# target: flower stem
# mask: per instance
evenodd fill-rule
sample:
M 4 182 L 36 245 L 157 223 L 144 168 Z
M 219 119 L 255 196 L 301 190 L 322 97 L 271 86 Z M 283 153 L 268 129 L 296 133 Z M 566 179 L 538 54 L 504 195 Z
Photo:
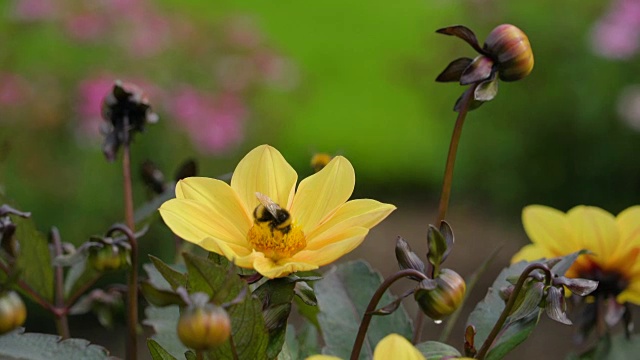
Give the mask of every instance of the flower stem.
M 533 263 L 526 267 L 521 274 L 507 303 L 501 314 L 476 356 L 476 359 L 484 359 L 489 349 L 502 328 L 507 318 L 512 311 L 519 294 L 530 273 L 536 270 L 542 270 L 545 274 L 545 281 L 548 285 L 552 278 L 551 272 L 547 266 L 541 263 Z
M 60 264 L 55 267 L 55 306 L 58 308 L 65 308 L 64 289 L 64 269 Z M 64 339 L 70 338 L 70 333 L 67 315 L 67 310 L 59 313 L 54 314 L 55 316 L 56 327 L 60 336 Z M 62 255 L 62 244 L 59 230 L 55 227 L 53 227 L 50 232 L 51 240 L 53 243 L 55 255 L 56 257 Z
M 120 228 L 128 237 L 131 247 L 131 259 L 132 263 L 128 276 L 128 334 L 126 350 L 128 360 L 135 360 L 137 357 L 137 325 L 138 315 L 137 292 L 137 273 L 138 269 L 137 248 L 137 242 L 134 234 L 135 229 L 132 184 L 131 177 L 130 154 L 129 119 L 126 114 L 123 118 L 124 127 L 123 152 L 123 177 L 125 222 L 127 227 L 126 231 Z
M 350 357 L 351 360 L 357 360 L 360 354 L 367 330 L 373 316 L 373 313 L 376 309 L 378 303 L 385 292 L 394 282 L 402 278 L 411 276 L 423 279 L 427 279 L 427 276 L 423 273 L 417 270 L 411 269 L 406 269 L 397 272 L 386 279 L 379 287 L 373 295 L 363 316 Z
M 446 163 L 439 205 L 438 216 L 434 225 L 439 228 L 441 221 L 445 220 L 448 209 L 452 185 L 454 168 L 458 147 L 465 119 L 469 109 L 477 84 L 473 84 L 463 95 L 461 102 L 461 106 L 456 120 L 449 147 L 448 155 Z M 419 310 L 416 315 L 414 336 L 412 341 L 414 345 L 419 342 L 422 336 L 422 330 L 424 322 L 424 314 Z

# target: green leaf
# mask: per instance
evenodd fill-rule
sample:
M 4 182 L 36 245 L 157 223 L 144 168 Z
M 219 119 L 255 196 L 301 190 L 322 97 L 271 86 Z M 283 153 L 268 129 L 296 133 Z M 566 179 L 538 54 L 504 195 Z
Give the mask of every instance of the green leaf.
M 267 281 L 256 289 L 253 293 L 262 303 L 263 312 L 269 334 L 269 342 L 267 348 L 267 358 L 274 358 L 279 354 L 285 341 L 285 335 L 287 327 L 287 322 L 291 309 L 291 304 L 293 300 L 295 283 L 287 278 L 280 278 Z
M 244 300 L 227 308 L 232 324 L 232 339 L 239 359 L 266 359 L 267 346 L 269 338 L 262 312 L 262 305 L 259 300 L 248 294 Z M 188 254 L 184 254 L 185 261 L 188 271 L 188 287 L 190 292 L 200 291 L 208 294 L 219 303 L 229 302 L 236 299 L 247 285 L 239 276 L 218 265 L 209 259 Z M 233 359 L 230 342 L 228 341 L 217 348 L 206 352 L 205 357 L 209 359 Z
M 435 341 L 427 341 L 416 345 L 416 347 L 427 359 L 432 360 L 436 360 L 440 359 L 445 356 L 456 357 L 460 357 L 461 355 L 455 348 L 447 344 Z
M 325 345 L 323 353 L 345 358 L 349 358 L 362 317 L 372 296 L 383 280 L 381 275 L 370 267 L 368 263 L 360 260 L 347 263 L 332 267 L 330 271 L 325 274 L 325 278 L 315 284 L 316 293 L 319 307 L 318 321 L 321 327 Z M 371 359 L 376 344 L 389 333 L 397 333 L 410 339 L 412 333 L 412 324 L 402 305 L 396 312 L 387 316 L 376 316 L 372 319 L 360 357 L 362 359 Z M 381 299 L 380 304 L 387 304 L 394 301 L 395 297 L 387 293 Z
M 78 359 L 89 360 L 112 359 L 107 350 L 100 346 L 91 344 L 87 340 L 79 339 L 70 339 L 62 340 L 61 337 L 47 334 L 31 333 L 24 333 L 24 329 L 22 328 L 1 336 L 0 337 L 0 358 L 8 360 L 14 359 L 45 360 L 59 360 Z
M 152 328 L 155 333 L 151 338 L 153 340 L 163 347 L 163 349 L 177 359 L 182 359 L 184 352 L 188 350 L 180 341 L 176 331 L 178 319 L 180 314 L 178 306 L 175 305 L 161 308 L 152 306 L 148 306 L 145 310 L 145 315 L 146 319 L 143 322 L 143 324 Z
M 148 339 L 147 341 L 147 345 L 148 347 L 153 360 L 178 360 L 168 352 L 161 347 L 156 341 L 152 339 Z
M 171 305 L 177 305 L 182 306 L 186 305 L 184 301 L 181 296 L 171 290 L 166 290 L 158 289 L 148 281 L 141 281 L 140 284 L 140 289 L 142 293 L 149 303 L 155 306 L 159 307 L 163 307 Z
M 185 274 L 175 269 L 168 265 L 158 258 L 151 255 L 149 257 L 157 271 L 154 271 L 145 264 L 144 268 L 149 276 L 151 283 L 159 289 L 163 288 L 159 286 L 162 282 L 155 276 L 159 273 L 169 286 L 174 290 L 181 286 L 185 287 L 187 282 Z
M 301 329 L 297 332 L 293 325 L 287 325 L 285 344 L 289 356 L 293 359 L 305 359 L 312 355 L 319 354 L 320 350 L 318 342 L 319 338 L 318 330 L 311 324 L 306 322 L 301 325 Z M 283 346 L 283 353 L 285 348 Z
M 11 220 L 16 226 L 16 231 L 15 236 L 20 246 L 20 252 L 15 264 L 20 271 L 20 278 L 46 300 L 52 303 L 54 294 L 54 273 L 47 238 L 37 230 L 34 221 L 29 218 L 23 218 L 11 214 Z M 26 292 L 25 295 L 31 297 Z
M 504 300 L 500 297 L 499 293 L 500 289 L 511 284 L 506 279 L 512 276 L 519 276 L 529 263 L 523 261 L 512 265 L 507 268 L 503 269 L 488 291 L 486 296 L 481 302 L 477 304 L 475 308 L 470 315 L 467 321 L 467 325 L 472 325 L 476 327 L 475 344 L 476 348 L 480 348 L 484 342 L 500 315 L 505 306 Z M 515 329 L 523 330 L 527 337 L 532 329 L 525 327 L 523 328 L 518 325 Z M 514 326 L 527 319 L 511 324 Z M 507 337 L 507 334 L 503 334 L 500 338 Z M 518 344 L 512 344 L 514 348 Z

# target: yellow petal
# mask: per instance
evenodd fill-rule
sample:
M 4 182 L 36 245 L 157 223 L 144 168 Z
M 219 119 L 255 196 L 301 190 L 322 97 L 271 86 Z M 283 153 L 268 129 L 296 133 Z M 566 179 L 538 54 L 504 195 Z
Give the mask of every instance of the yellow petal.
M 290 210 L 294 220 L 301 226 L 306 234 L 310 233 L 324 220 L 341 205 L 345 203 L 352 194 L 355 184 L 355 175 L 354 170 L 350 162 L 345 158 L 341 156 L 337 156 L 324 168 L 319 172 L 303 180 L 300 184 L 296 193 Z
M 390 213 L 397 208 L 393 205 L 381 203 L 377 201 L 369 199 L 356 199 L 348 202 L 340 206 L 334 214 L 327 221 L 323 223 L 312 232 L 307 234 L 307 242 L 308 246 L 312 245 L 316 240 L 322 242 L 327 236 L 327 232 L 342 231 L 352 227 L 362 227 L 370 229 L 386 218 Z
M 555 209 L 546 206 L 536 205 L 533 205 L 523 208 L 522 219 L 525 231 L 533 243 L 538 245 L 543 249 L 547 249 L 552 257 L 566 255 L 576 250 L 572 238 L 569 225 L 565 214 Z
M 523 260 L 529 262 L 546 258 L 551 258 L 550 252 L 547 250 L 536 244 L 530 244 L 525 246 L 511 258 L 511 263 L 515 263 Z
M 257 272 L 266 277 L 272 279 L 286 276 L 297 271 L 308 271 L 318 269 L 317 265 L 311 263 L 297 262 L 292 259 L 285 259 L 275 262 L 271 259 L 263 256 L 254 258 L 253 267 Z
M 611 254 L 616 250 L 619 240 L 619 233 L 615 219 L 613 215 L 599 208 L 590 206 L 576 206 L 567 213 L 567 218 L 571 226 L 575 241 L 578 247 L 593 251 L 594 259 L 605 268 L 607 263 L 611 258 Z
M 390 334 L 381 340 L 377 345 L 374 352 L 373 360 L 387 360 L 391 359 L 414 360 L 426 360 L 424 356 L 406 339 L 400 335 L 396 334 Z
M 236 265 L 243 268 L 253 269 L 253 265 L 255 258 L 263 254 L 258 253 L 249 248 L 244 247 L 234 244 L 217 240 L 213 238 L 206 238 L 197 244 L 210 252 L 214 252 L 225 257 Z
M 313 264 L 320 266 L 328 264 L 334 261 L 353 250 L 362 243 L 368 232 L 368 229 L 359 227 L 355 227 L 341 232 L 332 238 L 328 238 L 326 242 L 322 247 L 316 248 L 307 248 L 292 256 L 292 260 Z M 313 244 L 317 245 L 321 244 Z
M 209 206 L 211 210 L 210 216 L 213 221 L 227 219 L 231 225 L 235 226 L 238 232 L 238 236 L 246 236 L 253 222 L 252 214 L 245 207 L 236 193 L 228 184 L 220 180 L 202 177 L 191 177 L 179 181 L 176 186 L 176 197 L 179 199 L 187 199 L 196 201 Z
M 272 147 L 267 145 L 261 145 L 249 152 L 238 164 L 233 174 L 231 181 L 231 186 L 247 209 L 251 214 L 259 203 L 256 197 L 256 191 L 266 195 L 283 208 L 288 208 L 293 198 L 294 191 L 297 180 L 297 175 L 294 169 L 288 164 L 279 151 Z
M 640 281 L 636 281 L 632 283 L 623 291 L 616 297 L 616 301 L 621 304 L 627 302 L 635 304 L 640 306 Z
M 250 250 L 251 248 L 246 239 L 246 233 L 242 233 L 238 230 L 238 226 L 232 221 L 224 216 L 218 216 L 211 207 L 194 200 L 182 199 L 171 199 L 163 204 L 159 210 L 162 217 L 165 222 L 174 233 L 180 237 L 190 242 L 200 245 L 204 239 L 209 238 L 239 246 Z
M 636 248 L 640 248 L 640 206 L 633 206 L 623 211 L 616 217 L 616 221 L 620 235 L 619 245 L 616 251 L 611 256 L 611 262 L 616 262 L 622 260 L 620 259 L 627 256 L 630 252 L 637 251 Z
M 325 355 L 313 355 L 308 357 L 304 360 L 343 360 L 340 358 L 335 356 Z

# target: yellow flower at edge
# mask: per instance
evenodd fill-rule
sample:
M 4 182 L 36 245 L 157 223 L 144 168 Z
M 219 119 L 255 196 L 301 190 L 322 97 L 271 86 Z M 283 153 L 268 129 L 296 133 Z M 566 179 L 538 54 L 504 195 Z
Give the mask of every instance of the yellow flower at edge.
M 368 199 L 349 200 L 355 185 L 355 174 L 351 163 L 342 156 L 335 157 L 319 172 L 301 181 L 296 191 L 297 174 L 276 148 L 266 145 L 261 145 L 249 152 L 238 164 L 233 174 L 230 185 L 220 180 L 201 177 L 192 177 L 179 181 L 176 186 L 176 198 L 166 202 L 158 209 L 164 221 L 176 235 L 205 249 L 222 255 L 244 268 L 254 269 L 263 276 L 270 278 L 282 277 L 294 272 L 313 270 L 330 263 L 356 248 L 364 239 L 370 229 L 384 219 L 394 210 L 395 206 Z M 273 212 L 277 212 L 278 220 L 274 217 Z
M 580 256 L 567 273 L 567 277 L 577 277 L 600 281 L 599 286 L 592 296 L 615 297 L 618 303 L 630 302 L 640 305 L 640 264 L 637 260 L 640 252 L 640 206 L 633 206 L 620 213 L 617 217 L 597 207 L 585 206 L 577 206 L 565 213 L 549 207 L 538 205 L 531 205 L 523 209 L 522 218 L 524 229 L 533 243 L 524 247 L 511 259 L 513 263 L 522 260 L 530 261 L 567 255 L 582 249 L 589 250 L 592 254 Z
M 373 360 L 426 360 L 426 359 L 419 350 L 410 343 L 407 339 L 400 335 L 394 333 L 389 335 L 388 335 L 377 344 L 374 351 Z M 313 355 L 305 360 L 342 360 L 338 357 L 325 355 Z

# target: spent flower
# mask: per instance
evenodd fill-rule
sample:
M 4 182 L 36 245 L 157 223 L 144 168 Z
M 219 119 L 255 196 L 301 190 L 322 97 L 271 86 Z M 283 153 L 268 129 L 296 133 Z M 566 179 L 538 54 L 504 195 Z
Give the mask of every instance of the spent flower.
M 224 256 L 241 267 L 255 270 L 266 278 L 279 278 L 297 271 L 313 270 L 330 263 L 356 248 L 364 239 L 370 229 L 384 219 L 394 210 L 395 206 L 368 199 L 348 200 L 354 190 L 355 176 L 351 163 L 342 156 L 335 157 L 323 170 L 301 181 L 296 191 L 297 174 L 276 149 L 266 144 L 252 150 L 240 161 L 233 174 L 230 185 L 220 180 L 200 177 L 193 177 L 180 180 L 176 186 L 176 198 L 165 202 L 159 209 L 163 219 L 175 234 L 210 251 Z

